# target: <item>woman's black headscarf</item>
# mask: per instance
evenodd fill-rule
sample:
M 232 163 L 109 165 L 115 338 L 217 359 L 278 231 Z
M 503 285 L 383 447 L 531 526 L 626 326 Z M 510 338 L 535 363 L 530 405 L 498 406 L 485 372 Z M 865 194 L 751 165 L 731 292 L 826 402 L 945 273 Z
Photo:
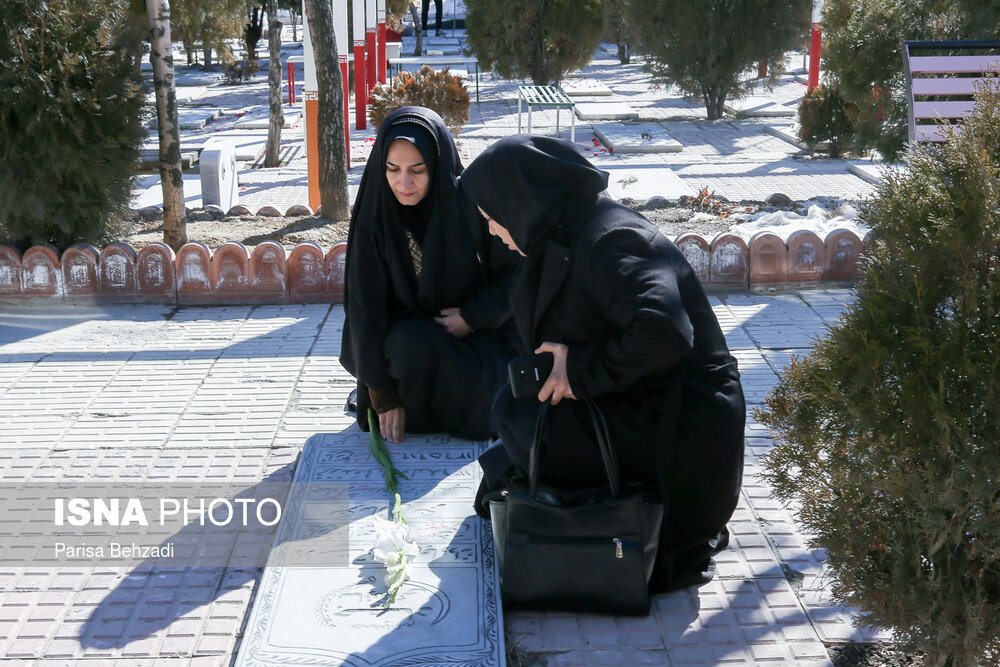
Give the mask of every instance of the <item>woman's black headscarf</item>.
M 422 107 L 402 107 L 384 118 L 364 172 L 351 216 L 345 267 L 345 326 L 342 341 L 342 365 L 372 389 L 383 389 L 390 384 L 381 345 L 394 319 L 402 315 L 435 315 L 443 308 L 459 306 L 479 277 L 476 252 L 470 231 L 459 209 L 458 177 L 463 168 L 451 134 L 438 113 Z M 415 206 L 400 205 L 386 179 L 386 158 L 390 144 L 398 138 L 412 142 L 424 158 L 431 179 L 426 197 Z M 410 231 L 422 248 L 422 266 L 420 276 L 414 274 L 405 228 Z
M 535 304 L 544 263 L 546 242 L 550 239 L 565 242 L 564 236 L 571 234 L 574 224 L 589 218 L 599 195 L 607 187 L 608 175 L 588 162 L 574 144 L 560 139 L 527 135 L 518 135 L 499 140 L 472 162 L 462 175 L 463 188 L 489 217 L 508 230 L 514 242 L 527 257 L 511 296 L 523 342 L 531 349 L 541 341 L 532 340 L 532 323 L 535 317 Z
M 574 144 L 560 139 L 528 135 L 518 135 L 499 140 L 472 162 L 462 175 L 463 187 L 482 210 L 510 232 L 512 238 L 522 252 L 530 257 L 552 232 L 584 214 L 594 203 L 598 194 L 607 188 L 608 175 L 595 167 L 582 156 Z

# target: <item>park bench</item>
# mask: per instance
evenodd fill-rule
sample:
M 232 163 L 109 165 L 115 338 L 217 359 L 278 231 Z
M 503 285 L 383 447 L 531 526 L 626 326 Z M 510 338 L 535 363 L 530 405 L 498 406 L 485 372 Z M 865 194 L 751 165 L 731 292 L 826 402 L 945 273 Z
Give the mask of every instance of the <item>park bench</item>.
M 946 139 L 938 122 L 938 118 L 954 123 L 970 113 L 974 105 L 973 96 L 978 85 L 986 83 L 1000 89 L 1000 41 L 904 41 L 903 57 L 908 91 L 908 135 L 911 142 L 940 142 Z
M 545 86 L 523 85 L 518 87 L 518 132 L 521 133 L 522 102 L 527 105 L 528 115 L 527 132 L 531 134 L 532 122 L 532 107 L 551 108 L 556 108 L 556 132 L 559 133 L 559 110 L 565 108 L 570 110 L 571 126 L 571 141 L 575 141 L 575 115 L 573 111 L 575 103 L 559 86 Z

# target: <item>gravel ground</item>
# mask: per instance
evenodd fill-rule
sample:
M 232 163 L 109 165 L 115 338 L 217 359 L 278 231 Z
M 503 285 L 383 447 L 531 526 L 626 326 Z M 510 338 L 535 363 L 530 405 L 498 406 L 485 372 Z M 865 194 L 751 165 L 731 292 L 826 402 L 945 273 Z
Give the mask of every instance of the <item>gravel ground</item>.
M 188 241 L 201 242 L 214 249 L 228 241 L 240 241 L 250 249 L 266 240 L 276 240 L 289 250 L 299 243 L 312 241 L 327 249 L 335 243 L 347 239 L 348 225 L 346 221 L 333 221 L 316 216 L 283 217 L 228 216 L 217 219 L 205 211 L 197 210 L 189 214 L 187 228 Z M 731 207 L 740 211 L 755 210 L 759 207 L 741 205 L 723 208 L 717 205 L 705 212 L 705 206 L 690 203 L 640 211 L 646 218 L 658 225 L 666 236 L 673 238 L 684 232 L 698 232 L 710 241 L 718 233 L 728 231 L 733 222 L 728 217 Z M 163 239 L 161 220 L 137 220 L 130 223 L 130 231 L 119 240 L 140 248 Z

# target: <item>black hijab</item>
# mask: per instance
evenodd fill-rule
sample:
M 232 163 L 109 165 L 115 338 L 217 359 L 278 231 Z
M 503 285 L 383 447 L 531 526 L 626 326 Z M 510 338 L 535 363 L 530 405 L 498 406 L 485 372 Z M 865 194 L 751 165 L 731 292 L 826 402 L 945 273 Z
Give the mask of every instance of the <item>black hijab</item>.
M 463 188 L 489 217 L 508 230 L 514 242 L 527 257 L 511 295 L 511 301 L 523 342 L 531 349 L 540 341 L 534 340 L 535 310 L 548 243 L 553 241 L 565 244 L 575 225 L 590 218 L 600 193 L 607 188 L 608 175 L 588 162 L 574 144 L 560 139 L 528 135 L 517 135 L 497 141 L 472 162 L 462 175 Z
M 345 324 L 342 342 L 341 362 L 353 374 L 372 389 L 383 389 L 389 382 L 381 345 L 393 321 L 402 315 L 421 316 L 435 315 L 443 308 L 459 306 L 479 279 L 475 243 L 459 208 L 458 176 L 463 169 L 455 144 L 445 123 L 434 111 L 421 107 L 402 107 L 385 116 L 365 168 L 351 215 L 345 266 Z M 390 144 L 397 139 L 409 140 L 420 152 L 428 168 L 430 183 L 426 197 L 415 206 L 401 206 L 386 181 L 386 158 Z M 411 232 L 421 247 L 422 265 L 420 276 L 414 274 L 405 228 Z
M 472 162 L 462 175 L 463 187 L 482 210 L 510 232 L 512 238 L 522 252 L 530 258 L 544 245 L 543 241 L 555 232 L 585 215 L 595 202 L 597 195 L 607 188 L 608 174 L 595 167 L 581 155 L 575 144 L 560 139 L 529 135 L 518 135 L 499 140 Z

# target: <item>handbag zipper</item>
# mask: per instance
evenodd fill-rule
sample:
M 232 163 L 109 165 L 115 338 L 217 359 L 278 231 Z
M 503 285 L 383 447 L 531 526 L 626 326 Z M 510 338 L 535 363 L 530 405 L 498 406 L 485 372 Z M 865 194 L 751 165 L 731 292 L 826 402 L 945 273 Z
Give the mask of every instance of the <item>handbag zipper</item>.
M 527 538 L 529 542 L 540 543 L 567 544 L 600 544 L 609 538 L 585 537 L 566 537 L 552 538 L 544 536 L 530 535 Z M 610 538 L 615 548 L 615 556 L 618 560 L 624 558 L 623 545 L 622 539 L 618 537 Z

